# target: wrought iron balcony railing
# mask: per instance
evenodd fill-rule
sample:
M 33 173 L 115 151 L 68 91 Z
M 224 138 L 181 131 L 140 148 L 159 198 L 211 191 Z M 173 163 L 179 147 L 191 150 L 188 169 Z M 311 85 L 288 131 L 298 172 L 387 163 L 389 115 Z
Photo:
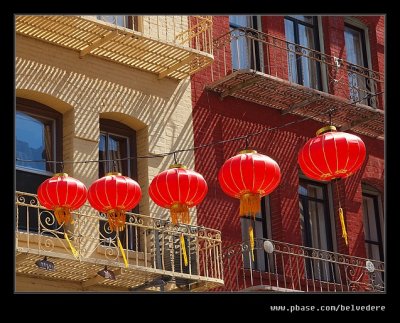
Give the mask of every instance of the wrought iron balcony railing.
M 375 260 L 356 257 L 329 251 L 316 249 L 267 239 L 255 239 L 254 258 L 248 241 L 228 247 L 223 252 L 225 275 L 225 286 L 232 291 L 254 291 L 307 292 L 384 292 L 384 275 L 385 267 L 383 262 Z
M 153 217 L 131 213 L 127 213 L 128 220 L 125 224 L 125 229 L 119 233 L 119 241 L 115 232 L 110 232 L 106 218 L 85 205 L 77 212 L 73 212 L 74 222 L 69 225 L 58 225 L 52 211 L 43 208 L 38 202 L 36 195 L 22 192 L 16 192 L 16 273 L 24 275 L 44 276 L 81 283 L 83 290 L 95 284 L 110 286 L 124 290 L 129 289 L 135 290 L 152 286 L 152 281 L 163 280 L 169 284 L 170 288 L 192 290 L 205 290 L 223 284 L 223 276 L 220 231 L 192 225 L 174 226 L 168 221 Z M 55 264 L 55 271 L 47 271 L 37 267 L 34 262 L 41 259 L 45 256 Z M 116 273 L 116 280 L 104 279 L 96 273 L 105 266 Z M 181 235 L 185 241 L 185 248 L 181 242 Z M 185 264 L 185 250 L 188 264 Z
M 250 28 L 235 28 L 214 41 L 214 53 L 215 63 L 211 66 L 212 82 L 207 88 L 220 94 L 222 99 L 228 96 L 232 96 L 282 110 L 282 114 L 293 113 L 306 116 L 312 116 L 324 111 L 333 110 L 333 123 L 343 131 L 352 128 L 357 132 L 375 137 L 383 135 L 384 127 L 383 103 L 384 79 L 383 74 L 349 62 L 343 59 L 328 55 L 313 49 L 302 46 Z M 324 122 L 328 120 L 328 116 L 317 116 L 312 119 Z
M 35 38 L 57 45 L 65 47 L 79 52 L 79 57 L 83 58 L 88 54 L 150 72 L 158 74 L 158 78 L 169 77 L 176 79 L 182 79 L 208 66 L 213 61 L 212 20 L 209 16 L 68 16 L 29 16 L 17 15 L 16 20 L 16 33 Z

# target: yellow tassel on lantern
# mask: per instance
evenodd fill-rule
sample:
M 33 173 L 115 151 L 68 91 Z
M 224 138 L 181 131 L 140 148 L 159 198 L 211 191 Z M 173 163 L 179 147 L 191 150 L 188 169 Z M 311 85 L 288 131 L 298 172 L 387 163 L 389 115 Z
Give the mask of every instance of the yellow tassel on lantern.
M 79 256 L 79 254 L 75 248 L 72 244 L 67 234 L 68 233 L 64 233 L 64 236 L 72 252 L 73 255 L 77 260 Z
M 172 205 L 170 209 L 171 220 L 174 225 L 175 223 L 175 225 L 179 223 L 190 224 L 189 210 L 187 205 L 186 204 L 182 204 L 177 202 Z
M 124 210 L 116 210 L 112 209 L 107 212 L 108 221 L 110 228 L 111 231 L 123 231 L 125 228 L 125 223 L 126 219 Z
M 246 193 L 241 196 L 240 197 L 240 210 L 239 215 L 242 216 L 249 215 L 254 217 L 256 214 L 260 212 L 261 198 L 260 194 L 250 193 Z
M 54 209 L 54 214 L 56 218 L 58 223 L 61 225 L 62 223 L 66 223 L 67 224 L 71 222 L 72 218 L 69 209 L 62 207 L 58 207 Z
M 128 268 L 128 263 L 123 247 L 121 242 L 118 236 L 117 235 L 117 240 L 118 246 L 120 250 L 124 261 L 125 267 L 126 268 Z
M 342 208 L 339 208 L 339 215 L 342 231 L 342 237 L 344 238 L 346 246 L 348 245 L 348 238 L 345 224 L 343 210 Z
M 180 240 L 181 248 L 184 260 L 184 265 L 187 266 L 188 264 L 188 259 L 186 251 L 184 235 L 182 233 L 180 236 Z
M 250 242 L 251 253 L 252 257 L 252 261 L 254 261 L 254 249 L 255 245 L 254 238 L 254 231 L 252 226 L 250 226 L 248 230 L 249 234 Z

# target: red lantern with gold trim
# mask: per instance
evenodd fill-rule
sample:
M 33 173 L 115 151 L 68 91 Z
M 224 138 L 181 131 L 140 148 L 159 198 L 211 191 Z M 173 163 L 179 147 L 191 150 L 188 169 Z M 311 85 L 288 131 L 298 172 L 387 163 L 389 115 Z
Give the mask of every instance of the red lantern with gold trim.
M 79 208 L 84 204 L 87 198 L 87 188 L 83 183 L 76 179 L 69 177 L 67 173 L 56 173 L 50 178 L 44 181 L 38 188 L 38 199 L 41 205 L 42 205 L 48 209 L 54 210 L 54 214 L 59 224 L 66 223 L 70 223 L 72 219 L 70 212 Z
M 93 182 L 88 191 L 88 200 L 92 207 L 98 211 L 107 214 L 108 221 L 111 231 L 123 231 L 125 228 L 125 213 L 126 211 L 134 208 L 139 202 L 142 196 L 141 189 L 138 183 L 129 177 L 123 176 L 118 171 L 105 174 L 107 175 Z
M 189 170 L 181 164 L 172 164 L 169 168 L 154 177 L 149 187 L 149 194 L 152 200 L 158 205 L 164 208 L 170 209 L 171 220 L 173 224 L 183 223 L 190 224 L 189 211 L 188 209 L 197 205 L 205 198 L 208 188 L 207 184 L 202 175 L 192 170 Z
M 366 157 L 366 150 L 365 145 L 361 139 L 355 135 L 343 132 L 337 132 L 335 126 L 327 126 L 318 130 L 315 137 L 308 140 L 298 155 L 298 162 L 304 174 L 313 179 L 324 181 L 328 181 L 337 178 L 345 178 L 351 175 L 361 167 Z
M 298 155 L 298 160 L 300 167 L 305 175 L 313 179 L 323 181 L 329 181 L 335 179 L 345 178 L 351 175 L 361 167 L 366 157 L 366 150 L 365 145 L 361 139 L 355 135 L 343 132 L 337 132 L 335 127 L 330 125 L 319 129 L 316 133 L 316 137 L 309 139 L 300 151 Z M 345 224 L 344 213 L 340 203 L 340 199 L 338 199 L 339 203 L 339 215 L 342 231 L 342 237 L 344 238 L 346 245 L 348 245 L 347 232 Z
M 222 189 L 229 196 L 240 199 L 240 216 L 251 215 L 254 217 L 260 211 L 261 197 L 268 195 L 278 186 L 281 177 L 279 165 L 271 158 L 265 155 L 257 153 L 255 150 L 243 150 L 237 155 L 229 159 L 224 163 L 219 172 L 218 177 L 219 182 Z

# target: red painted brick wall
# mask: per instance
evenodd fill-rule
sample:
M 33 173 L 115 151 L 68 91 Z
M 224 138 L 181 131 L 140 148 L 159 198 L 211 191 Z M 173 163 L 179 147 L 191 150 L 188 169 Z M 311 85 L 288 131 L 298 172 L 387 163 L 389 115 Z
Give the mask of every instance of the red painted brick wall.
M 209 68 L 192 76 L 192 86 L 194 141 L 196 146 L 228 139 L 290 122 L 299 118 L 292 115 L 282 115 L 278 110 L 230 97 L 220 100 L 218 96 L 205 90 L 205 86 L 218 79 Z M 309 120 L 275 131 L 271 131 L 251 139 L 251 145 L 259 152 L 267 155 L 277 161 L 281 169 L 282 177 L 280 185 L 270 196 L 270 202 L 272 218 L 272 239 L 302 245 L 300 225 L 298 194 L 298 174 L 297 153 L 308 139 L 315 136 L 315 132 L 323 125 L 318 122 Z M 222 230 L 223 248 L 242 240 L 239 216 L 239 201 L 224 194 L 218 183 L 217 174 L 224 161 L 245 147 L 244 141 L 236 141 L 200 149 L 195 152 L 195 160 L 196 170 L 202 174 L 208 183 L 209 191 L 204 201 L 197 207 L 198 223 Z M 335 215 L 336 237 L 339 252 L 360 256 L 365 256 L 362 208 L 361 181 L 363 180 L 381 190 L 383 197 L 384 155 L 384 142 L 370 137 L 360 136 L 367 146 L 367 157 L 362 169 L 352 176 L 338 183 L 342 206 L 344 210 L 349 238 L 349 246 L 345 245 L 341 235 L 340 223 L 337 214 L 338 204 L 336 186 L 332 184 Z M 344 17 L 322 17 L 323 25 L 325 52 L 345 58 L 343 30 Z M 383 33 L 384 29 L 383 17 L 360 17 L 370 28 L 371 46 L 372 63 L 379 71 L 383 71 Z M 272 16 L 262 18 L 263 30 L 283 38 L 284 34 L 283 17 Z M 229 29 L 228 16 L 214 17 L 214 37 L 225 34 Z M 221 64 L 221 53 L 215 52 L 216 66 Z M 288 75 L 279 75 L 284 79 Z M 224 272 L 227 278 L 229 273 Z

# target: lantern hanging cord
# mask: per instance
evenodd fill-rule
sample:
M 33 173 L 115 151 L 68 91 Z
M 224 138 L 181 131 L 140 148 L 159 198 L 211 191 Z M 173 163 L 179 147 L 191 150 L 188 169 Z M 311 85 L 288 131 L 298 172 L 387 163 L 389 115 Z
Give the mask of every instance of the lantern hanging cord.
M 352 105 L 361 102 L 366 99 L 383 94 L 383 91 L 375 94 L 368 94 L 364 97 L 356 101 L 350 103 L 344 104 L 335 108 L 329 108 L 323 111 L 310 116 L 305 117 L 294 121 L 289 122 L 279 126 L 271 127 L 266 129 L 240 136 L 224 140 L 217 141 L 206 144 L 199 145 L 194 147 L 184 149 L 180 149 L 164 153 L 146 155 L 113 159 L 92 160 L 76 161 L 71 160 L 61 161 L 49 160 L 51 161 L 41 160 L 28 160 L 24 159 L 16 158 L 16 161 L 21 162 L 40 162 L 58 164 L 67 164 L 65 163 L 80 164 L 95 163 L 110 162 L 123 161 L 137 159 L 143 159 L 162 158 L 173 155 L 174 156 L 174 160 L 176 163 L 176 154 L 178 153 L 192 151 L 217 145 L 241 140 L 245 140 L 247 147 L 249 142 L 249 138 L 263 134 L 271 131 L 275 131 L 304 121 L 309 120 L 321 115 L 327 114 L 331 115 L 332 113 L 345 106 Z M 330 118 L 330 124 L 331 122 L 331 116 Z
M 61 162 L 60 165 L 60 173 L 63 173 L 64 171 L 64 162 Z
M 339 190 L 339 183 L 338 185 L 340 178 L 338 178 L 335 180 L 336 184 L 337 197 L 338 201 L 338 207 L 340 210 L 341 206 L 341 202 Z
M 249 138 L 250 136 L 249 135 L 245 137 L 245 149 L 247 150 L 249 147 Z

